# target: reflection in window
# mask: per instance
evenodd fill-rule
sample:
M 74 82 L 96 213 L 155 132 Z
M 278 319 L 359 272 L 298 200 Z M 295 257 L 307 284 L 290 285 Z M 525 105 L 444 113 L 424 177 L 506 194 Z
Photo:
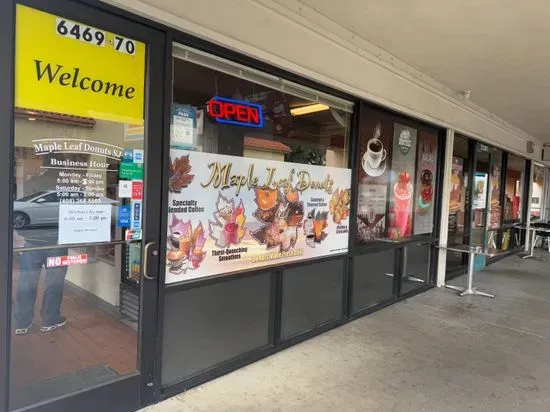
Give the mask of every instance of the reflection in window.
M 505 198 L 504 203 L 504 219 L 506 223 L 515 222 L 520 222 L 521 220 L 523 181 L 525 173 L 525 159 L 509 153 L 506 174 Z
M 537 220 L 543 218 L 543 213 L 544 201 L 540 202 L 544 197 L 544 168 L 538 165 L 534 165 L 533 176 L 532 194 L 531 207 L 531 220 Z
M 502 213 L 501 196 L 501 182 L 502 178 L 501 174 L 502 170 L 502 152 L 494 147 L 491 151 L 491 172 L 489 192 L 490 194 L 489 215 L 489 228 L 494 229 L 499 228 L 501 224 Z
M 455 136 L 453 148 L 452 169 L 450 195 L 449 218 L 448 231 L 449 229 L 449 238 L 454 237 L 459 237 L 465 232 L 465 208 L 467 195 L 468 179 L 468 166 L 467 162 L 468 156 L 468 140 L 461 136 Z
M 471 243 L 473 245 L 483 246 L 485 241 L 485 232 L 487 220 L 487 208 L 489 188 L 489 171 L 490 151 L 489 147 L 480 143 L 476 143 L 476 162 L 473 180 L 473 195 L 471 208 L 472 212 Z
M 139 280 L 141 248 L 140 241 L 114 245 L 108 241 L 125 239 L 125 229 L 118 224 L 119 206 L 130 204 L 131 198 L 119 196 L 120 165 L 124 149 L 143 151 L 143 138 L 128 139 L 127 125 L 103 120 L 26 109 L 16 108 L 15 118 L 13 227 L 14 231 L 13 278 L 14 300 L 13 305 L 14 329 L 11 351 L 11 408 L 18 408 L 114 379 L 136 370 L 137 348 L 137 330 L 139 291 L 134 282 Z M 101 210 L 105 217 L 101 226 L 106 245 L 96 245 L 84 235 L 70 237 L 70 241 L 62 241 L 78 224 L 60 222 L 64 210 L 91 207 L 92 210 Z
M 172 143 L 190 150 L 279 161 L 343 168 L 347 167 L 350 113 L 300 97 L 206 67 L 175 58 L 173 62 L 174 71 L 173 112 L 176 116 L 172 126 Z M 186 134 L 185 120 L 189 118 L 194 131 Z M 258 120 L 256 106 L 260 106 L 263 117 Z

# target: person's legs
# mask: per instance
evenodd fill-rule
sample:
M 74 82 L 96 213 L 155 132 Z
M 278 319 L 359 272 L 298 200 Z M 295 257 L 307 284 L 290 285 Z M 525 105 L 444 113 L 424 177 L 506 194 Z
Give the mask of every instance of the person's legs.
M 67 271 L 67 267 L 63 267 L 46 268 L 44 291 L 41 312 L 43 326 L 42 330 L 45 331 L 51 330 L 65 323 L 65 319 L 61 315 L 61 306 L 63 297 L 64 281 Z M 43 260 L 46 267 L 47 258 L 51 256 L 63 256 L 67 254 L 67 249 L 56 249 L 47 251 L 43 255 Z
M 27 332 L 33 320 L 35 304 L 37 295 L 37 291 L 42 265 L 41 253 L 37 251 L 22 252 L 19 274 L 16 291 L 16 308 L 15 312 L 16 330 L 16 334 L 23 334 Z

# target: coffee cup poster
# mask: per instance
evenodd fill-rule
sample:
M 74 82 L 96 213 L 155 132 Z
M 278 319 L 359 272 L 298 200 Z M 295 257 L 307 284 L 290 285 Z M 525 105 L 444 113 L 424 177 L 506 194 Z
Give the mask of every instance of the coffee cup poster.
M 390 138 L 393 128 L 393 123 L 389 120 L 382 116 L 365 116 L 362 120 L 361 132 L 359 144 L 358 189 L 358 201 L 356 241 L 365 242 L 387 237 L 387 225 L 386 214 L 391 165 L 391 155 Z
M 172 283 L 308 259 L 347 252 L 349 226 L 351 170 L 204 153 L 172 148 L 170 154 L 169 199 L 166 265 L 166 283 Z

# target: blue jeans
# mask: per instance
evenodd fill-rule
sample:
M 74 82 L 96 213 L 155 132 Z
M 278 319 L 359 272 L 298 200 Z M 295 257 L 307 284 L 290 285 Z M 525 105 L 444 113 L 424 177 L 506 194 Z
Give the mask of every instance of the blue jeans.
M 67 271 L 67 267 L 57 267 L 47 268 L 47 257 L 63 256 L 67 255 L 68 250 L 64 248 L 57 249 L 39 250 L 35 251 L 23 252 L 21 257 L 19 277 L 16 292 L 16 299 L 17 305 L 15 313 L 16 328 L 24 328 L 30 325 L 33 319 L 39 281 L 42 268 L 44 268 L 45 273 L 45 277 L 43 297 L 41 312 L 42 321 L 44 325 L 50 325 L 56 322 L 61 315 L 60 310 L 63 296 L 64 282 Z

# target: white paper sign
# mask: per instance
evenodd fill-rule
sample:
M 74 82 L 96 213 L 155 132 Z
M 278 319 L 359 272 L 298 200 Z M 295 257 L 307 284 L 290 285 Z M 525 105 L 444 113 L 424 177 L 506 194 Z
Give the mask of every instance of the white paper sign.
M 119 192 L 118 194 L 119 198 L 131 198 L 132 196 L 132 181 L 126 180 L 120 180 L 118 190 L 119 188 Z
M 59 228 L 58 243 L 62 244 L 104 242 L 111 240 L 111 205 L 107 204 L 59 204 Z

